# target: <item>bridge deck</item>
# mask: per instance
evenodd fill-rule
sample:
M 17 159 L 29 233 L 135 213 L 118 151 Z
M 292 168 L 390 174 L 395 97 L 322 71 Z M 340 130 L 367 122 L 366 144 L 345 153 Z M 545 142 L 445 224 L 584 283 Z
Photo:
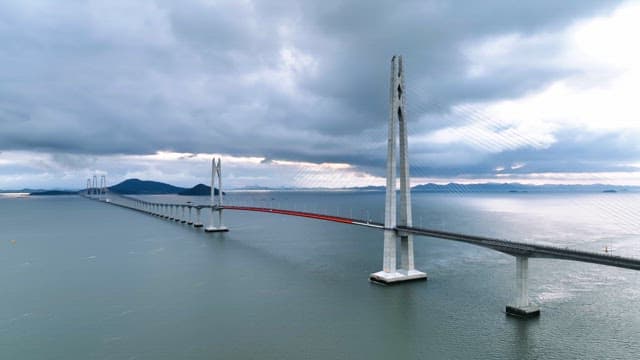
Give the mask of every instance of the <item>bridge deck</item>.
M 468 243 L 488 248 L 515 256 L 520 256 L 569 260 L 592 263 L 636 270 L 640 270 L 640 259 L 629 258 L 600 253 L 576 250 L 565 248 L 543 245 L 517 242 L 501 239 L 464 234 L 424 228 L 398 226 L 396 230 L 404 233 Z M 361 220 L 306 212 L 258 207 L 238 206 L 231 206 L 225 205 L 223 209 L 262 212 L 310 218 L 362 226 L 384 229 L 383 224 L 369 222 Z
M 549 258 L 578 261 L 630 269 L 635 270 L 640 270 L 640 259 L 617 256 L 609 254 L 577 250 L 552 246 L 517 242 L 508 240 L 477 236 L 437 230 L 411 227 L 398 227 L 398 231 L 417 235 L 456 241 L 468 243 L 492 249 L 515 256 L 521 256 L 543 258 Z
M 382 224 L 355 219 L 343 217 L 328 215 L 306 212 L 273 208 L 254 207 L 246 206 L 240 206 L 224 205 L 223 209 L 246 211 L 260 212 L 277 214 L 301 217 L 316 219 L 341 223 L 382 229 L 383 225 Z
M 594 252 L 584 251 L 545 245 L 525 243 L 495 238 L 471 235 L 425 228 L 399 226 L 394 230 L 402 233 L 463 242 L 491 249 L 515 256 L 519 256 L 560 259 L 599 264 L 604 265 L 635 270 L 640 270 L 640 259 L 624 257 Z M 213 211 L 224 210 L 248 211 L 301 217 L 380 229 L 384 229 L 383 224 L 364 220 L 300 211 L 282 209 L 246 206 L 225 205 L 221 207 L 210 205 L 163 203 L 154 203 L 155 205 L 182 206 L 201 209 L 210 207 Z M 149 204 L 150 202 L 126 196 L 120 196 L 124 199 L 143 202 Z M 133 209 L 141 210 L 135 207 L 113 202 L 113 204 Z

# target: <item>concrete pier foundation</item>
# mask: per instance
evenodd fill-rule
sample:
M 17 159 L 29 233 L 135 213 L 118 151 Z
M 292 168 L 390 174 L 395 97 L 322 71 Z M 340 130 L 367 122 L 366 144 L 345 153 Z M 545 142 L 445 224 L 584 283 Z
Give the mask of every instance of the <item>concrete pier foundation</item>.
M 178 205 L 173 205 L 174 209 L 174 221 L 179 222 L 181 221 L 179 209 L 180 209 L 180 206 Z
M 200 219 L 201 219 L 201 208 L 197 207 L 196 210 L 196 220 L 193 225 L 194 227 L 198 228 L 203 226 Z
M 528 257 L 520 256 L 516 256 L 516 277 L 515 290 L 516 294 L 515 301 L 511 304 L 506 306 L 506 311 L 507 315 L 524 318 L 530 318 L 540 316 L 540 311 L 537 306 L 530 304 L 528 296 Z
M 181 209 L 182 215 L 181 213 L 181 218 L 180 222 L 182 223 L 186 223 L 187 221 L 185 217 L 185 207 L 184 205 L 180 205 Z
M 208 226 L 203 230 L 206 232 L 215 232 L 217 231 L 217 227 L 214 226 L 214 213 L 215 211 L 212 204 L 212 206 L 210 209 L 209 226 Z

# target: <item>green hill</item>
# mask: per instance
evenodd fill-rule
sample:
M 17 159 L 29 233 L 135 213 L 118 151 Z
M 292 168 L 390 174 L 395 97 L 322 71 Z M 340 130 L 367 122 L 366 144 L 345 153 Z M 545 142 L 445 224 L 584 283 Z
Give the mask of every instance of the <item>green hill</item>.
M 193 196 L 205 196 L 210 195 L 211 189 L 211 187 L 203 184 L 199 184 L 189 189 L 187 189 L 177 194 L 180 194 L 178 195 Z M 216 196 L 217 194 L 218 196 L 219 191 L 216 187 L 214 190 Z
M 148 181 L 137 179 L 129 179 L 110 187 L 108 191 L 120 194 L 177 194 L 188 189 L 160 182 L 152 181 Z

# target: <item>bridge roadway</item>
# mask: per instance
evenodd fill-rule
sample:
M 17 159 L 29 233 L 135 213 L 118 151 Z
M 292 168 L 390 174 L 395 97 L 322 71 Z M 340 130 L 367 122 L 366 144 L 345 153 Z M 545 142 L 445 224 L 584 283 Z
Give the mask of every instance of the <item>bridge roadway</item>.
M 576 250 L 552 246 L 517 242 L 501 239 L 464 234 L 424 228 L 399 226 L 395 230 L 402 233 L 463 242 L 488 248 L 511 255 L 516 256 L 570 260 L 597 264 L 636 270 L 640 270 L 640 259 L 617 256 L 609 254 Z M 384 229 L 383 224 L 354 219 L 306 212 L 258 207 L 240 206 L 233 206 L 225 205 L 222 209 L 261 212 L 286 215 L 316 219 L 375 228 Z
M 552 246 L 519 242 L 502 239 L 424 228 L 398 226 L 394 230 L 402 234 L 409 234 L 455 241 L 467 243 L 487 248 L 518 257 L 548 258 L 584 262 L 635 270 L 640 270 L 640 259 L 625 257 L 604 253 L 584 251 Z M 221 207 L 214 205 L 184 204 L 168 203 L 153 203 L 132 197 L 120 195 L 116 197 L 131 201 L 163 206 L 183 206 L 189 208 L 200 209 L 244 211 L 258 212 L 293 216 L 367 227 L 384 230 L 384 224 L 363 220 L 301 211 L 273 208 L 246 206 L 225 205 Z M 112 204 L 144 212 L 149 212 L 133 204 L 129 205 L 118 201 L 110 201 Z M 112 200 L 116 200 L 111 194 Z

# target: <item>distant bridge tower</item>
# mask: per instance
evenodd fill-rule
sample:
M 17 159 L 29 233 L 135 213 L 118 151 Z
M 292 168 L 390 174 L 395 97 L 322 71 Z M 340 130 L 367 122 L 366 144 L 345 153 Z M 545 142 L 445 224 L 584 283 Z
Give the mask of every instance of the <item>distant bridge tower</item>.
M 425 280 L 427 277 L 426 273 L 416 270 L 414 264 L 413 235 L 398 231 L 397 226 L 412 226 L 410 183 L 406 118 L 405 109 L 403 64 L 402 57 L 397 55 L 392 57 L 390 84 L 390 113 L 388 135 L 387 174 L 385 206 L 383 270 L 369 275 L 372 281 L 387 283 L 393 283 L 412 280 Z M 399 128 L 400 204 L 400 215 L 397 222 L 396 179 L 397 161 L 396 156 L 396 128 Z M 400 267 L 397 266 L 398 248 L 399 243 Z
M 90 194 L 91 188 L 91 179 L 89 178 L 87 178 L 86 191 L 86 195 L 88 196 L 92 194 Z
M 98 193 L 98 184 L 97 175 L 93 175 L 92 180 L 92 193 L 93 195 L 97 195 Z
M 101 175 L 100 180 L 100 187 L 99 194 L 100 200 L 105 200 L 106 198 L 106 192 L 107 186 L 106 179 L 106 175 Z
M 212 157 L 211 188 L 210 197 L 211 201 L 210 226 L 204 229 L 207 232 L 227 232 L 229 229 L 223 225 L 222 219 L 223 203 L 221 160 L 220 158 L 216 159 Z M 214 227 L 214 212 L 218 211 L 218 226 Z M 215 193 L 216 177 L 218 181 L 218 194 Z

